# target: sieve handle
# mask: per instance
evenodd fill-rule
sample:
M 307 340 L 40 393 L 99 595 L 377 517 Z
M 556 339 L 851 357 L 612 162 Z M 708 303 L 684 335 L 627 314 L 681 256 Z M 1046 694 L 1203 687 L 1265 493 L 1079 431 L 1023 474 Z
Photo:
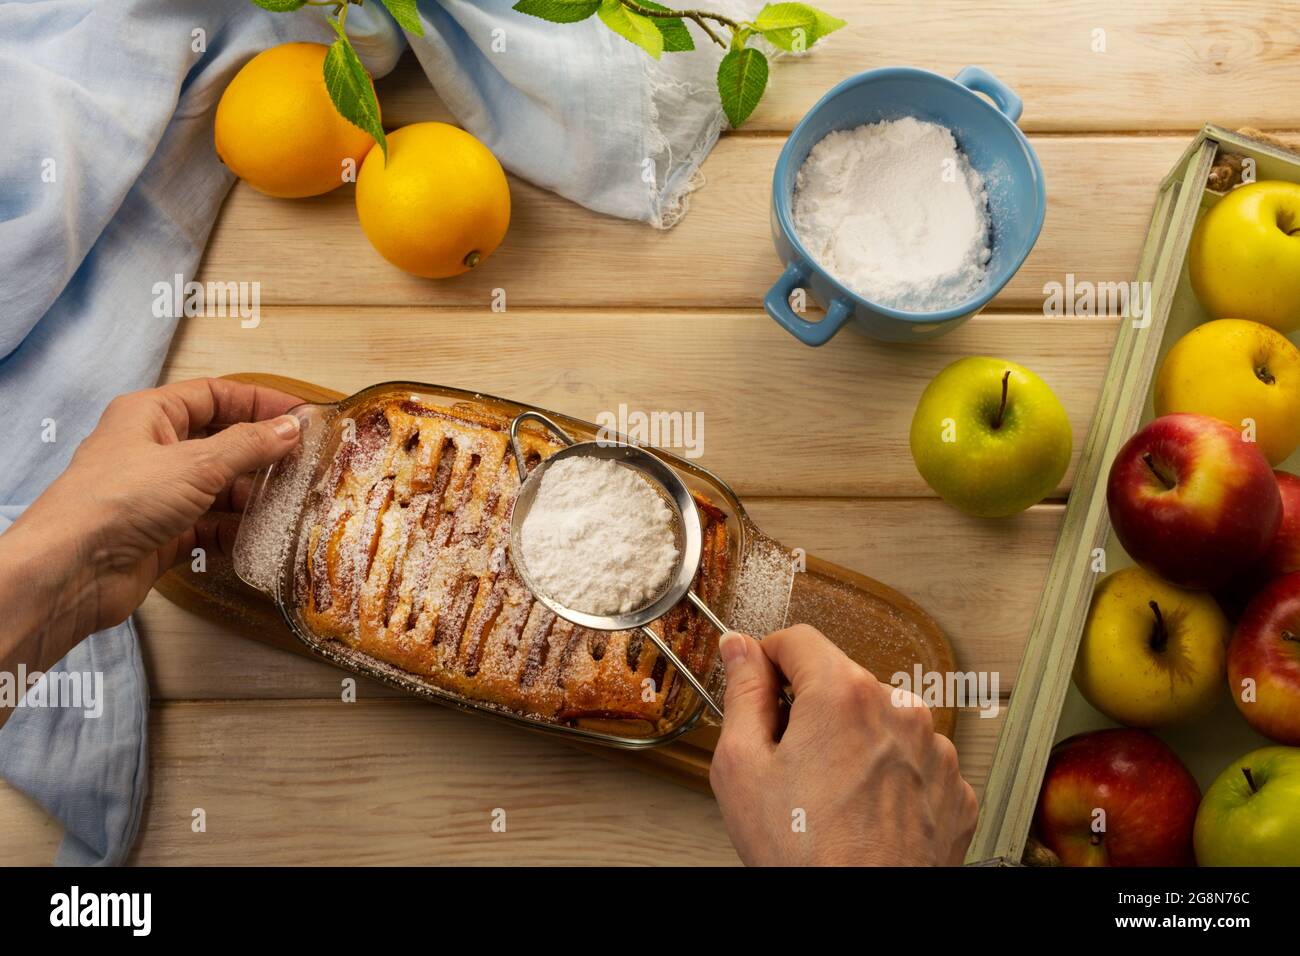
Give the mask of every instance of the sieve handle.
M 667 641 L 662 638 L 649 627 L 644 625 L 640 629 L 669 661 L 681 676 L 686 680 L 705 703 L 719 718 L 723 718 L 723 712 L 720 706 L 706 689 L 690 668 L 686 666 Z
M 532 420 L 540 423 L 563 442 L 566 446 L 574 444 L 574 439 L 555 422 L 544 414 L 531 410 L 520 413 L 512 420 L 509 430 L 509 439 L 521 483 L 527 479 L 528 473 L 523 451 L 518 440 L 518 432 L 521 425 L 525 420 Z
M 731 630 L 721 620 L 694 591 L 688 591 L 686 596 L 698 611 L 704 615 L 717 630 L 721 634 L 726 634 Z M 793 705 L 793 699 L 788 689 L 783 687 L 781 692 L 782 698 L 787 705 Z M 722 711 L 714 707 L 715 712 L 722 717 Z M 711 706 L 713 702 L 709 701 Z
M 709 621 L 714 627 L 718 630 L 719 634 L 726 634 L 731 630 L 708 606 L 692 589 L 685 594 L 688 599 Z

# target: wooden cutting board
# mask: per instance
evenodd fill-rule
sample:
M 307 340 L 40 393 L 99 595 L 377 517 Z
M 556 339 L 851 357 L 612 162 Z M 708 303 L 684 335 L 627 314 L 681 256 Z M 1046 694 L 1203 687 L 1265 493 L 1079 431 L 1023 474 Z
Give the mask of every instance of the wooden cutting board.
M 940 628 L 918 605 L 900 593 L 864 575 L 808 555 L 804 572 L 795 575 L 788 620 L 815 625 L 848 655 L 883 680 L 900 670 L 910 673 L 918 663 L 925 672 L 947 673 L 956 667 L 952 650 Z M 291 633 L 275 605 L 262 593 L 241 582 L 225 559 L 212 559 L 205 574 L 195 574 L 184 564 L 164 574 L 155 587 L 162 595 L 180 607 L 218 623 L 240 635 L 308 657 L 316 656 Z M 702 726 L 674 742 L 653 750 L 626 751 L 573 741 L 566 742 L 606 758 L 637 767 L 695 789 L 707 790 L 710 757 L 718 735 L 717 726 Z M 236 373 L 225 377 L 281 390 L 309 402 L 328 403 L 347 397 L 342 393 L 295 379 L 264 373 Z M 934 709 L 935 729 L 951 738 L 956 716 L 954 708 Z

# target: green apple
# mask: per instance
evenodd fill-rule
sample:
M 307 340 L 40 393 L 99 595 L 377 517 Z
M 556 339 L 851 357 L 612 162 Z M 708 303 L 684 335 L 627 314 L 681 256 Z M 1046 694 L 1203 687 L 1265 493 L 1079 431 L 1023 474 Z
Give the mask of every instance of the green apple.
M 1195 292 L 1203 307 L 1215 317 L 1254 320 L 1287 334 L 1300 328 L 1300 184 L 1281 181 L 1261 181 L 1236 188 L 1205 213 L 1195 228 L 1189 250 L 1189 274 Z
M 1214 782 L 1204 796 L 1195 821 L 1194 844 L 1197 862 L 1203 866 L 1300 866 L 1300 747 L 1269 746 L 1253 751 L 1228 766 Z
M 1233 629 L 1215 599 L 1206 592 L 1183 591 L 1139 567 L 1129 567 L 1109 575 L 1098 585 L 1092 600 L 1074 670 L 1074 683 L 1089 703 L 1111 719 L 1132 727 L 1153 728 L 1184 722 L 1208 712 L 1225 693 L 1226 649 Z
M 915 464 L 927 484 L 947 502 L 962 511 L 980 517 L 1003 517 L 1021 512 L 1051 494 L 1063 477 L 1071 459 L 1072 433 L 1065 409 L 1045 381 L 1017 363 L 986 357 L 966 357 L 948 366 L 925 388 L 911 424 L 910 445 Z

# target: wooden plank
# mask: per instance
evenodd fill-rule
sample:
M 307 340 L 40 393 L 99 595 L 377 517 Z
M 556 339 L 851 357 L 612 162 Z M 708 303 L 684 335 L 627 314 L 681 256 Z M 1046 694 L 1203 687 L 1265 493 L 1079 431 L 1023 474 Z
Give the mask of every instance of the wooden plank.
M 908 442 L 911 417 L 924 386 L 947 364 L 970 353 L 987 353 L 1025 364 L 1052 385 L 1072 417 L 1077 450 L 1090 420 L 1118 320 L 983 316 L 942 339 L 917 345 L 883 346 L 849 331 L 819 350 L 802 346 L 760 313 L 542 313 L 519 309 L 502 314 L 432 313 L 423 309 L 266 308 L 259 328 L 244 330 L 232 319 L 195 319 L 182 324 L 163 375 L 168 380 L 252 370 L 300 377 L 348 392 L 385 380 L 409 379 L 484 391 L 592 420 L 625 404 L 629 410 L 702 413 L 702 464 L 729 481 L 740 495 L 881 497 L 931 495 L 912 463 Z M 1069 489 L 1068 472 L 1058 492 Z
M 260 282 L 261 304 L 412 305 L 467 308 L 488 316 L 495 290 L 503 290 L 507 306 L 630 307 L 756 307 L 782 270 L 770 240 L 768 197 L 773 168 L 783 140 L 770 136 L 724 138 L 704 166 L 709 184 L 693 196 L 691 211 L 675 229 L 660 233 L 643 224 L 600 215 L 517 179 L 511 179 L 513 219 L 503 246 L 475 271 L 449 280 L 428 280 L 408 275 L 388 264 L 371 247 L 357 224 L 351 185 L 313 199 L 281 201 L 237 183 L 219 216 L 198 274 L 201 281 Z M 1049 198 L 1045 225 L 1033 254 L 992 304 L 995 309 L 1041 312 L 1045 282 L 1064 282 L 1066 269 L 1091 282 L 1132 280 L 1158 183 L 1186 146 L 1187 136 L 1030 137 L 1043 163 Z
M 1064 509 L 1059 505 L 1040 506 L 1010 522 L 996 522 L 965 518 L 935 500 L 755 499 L 749 506 L 757 524 L 789 544 L 882 580 L 919 602 L 937 621 L 951 641 L 961 670 L 998 671 L 1001 691 L 1009 694 Z M 344 673 L 330 666 L 248 640 L 181 609 L 152 593 L 138 614 L 147 671 L 155 700 L 303 698 L 338 698 Z M 360 678 L 357 695 L 364 699 L 401 696 L 397 691 Z M 952 554 L 968 558 L 954 562 Z
M 951 76 L 972 61 L 990 70 L 1025 98 L 1024 128 L 1035 131 L 1194 130 L 1210 119 L 1260 127 L 1294 124 L 1300 79 L 1293 66 L 1300 51 L 1300 5 L 1293 0 L 1234 0 L 1229 4 L 1134 3 L 1121 0 L 889 0 L 868 3 L 851 0 L 826 0 L 818 5 L 849 21 L 849 25 L 805 58 L 786 57 L 774 64 L 769 91 L 743 129 L 789 131 L 827 89 L 862 70 L 889 65 L 916 65 Z M 378 84 L 386 123 L 393 126 L 449 116 L 412 57 L 406 56 L 395 73 Z M 1105 51 L 1093 50 L 1098 29 L 1104 30 Z
M 713 799 L 574 750 L 547 738 L 414 701 L 163 703 L 151 711 L 151 792 L 133 862 L 146 865 L 387 864 L 729 864 L 736 862 Z M 60 829 L 24 796 L 0 783 L 0 842 L 6 863 L 40 864 L 52 860 Z M 1000 720 L 961 714 L 957 740 L 967 778 L 979 791 Z M 492 811 L 505 810 L 506 833 L 491 832 Z M 191 830 L 194 810 L 206 812 L 206 833 Z

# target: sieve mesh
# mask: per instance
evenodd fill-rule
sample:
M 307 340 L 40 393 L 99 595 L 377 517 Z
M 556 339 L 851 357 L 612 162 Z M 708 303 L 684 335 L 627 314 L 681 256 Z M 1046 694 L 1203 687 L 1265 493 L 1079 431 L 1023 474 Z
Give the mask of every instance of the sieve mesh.
M 546 469 L 553 461 L 548 460 L 535 467 L 516 498 L 511 523 L 512 528 L 510 552 L 517 571 L 530 591 L 563 617 L 568 617 L 568 612 L 612 618 L 616 615 L 603 615 L 580 608 L 568 606 L 543 590 L 529 570 L 520 538 L 522 528 L 537 496 Z M 679 589 L 688 550 L 684 516 L 673 496 L 663 483 L 629 461 L 615 461 L 616 464 L 633 472 L 652 489 L 669 511 L 676 559 L 671 573 L 665 576 L 663 582 L 641 605 L 625 614 L 639 615 L 662 600 L 675 589 Z M 692 569 L 690 580 L 694 580 L 696 569 Z

